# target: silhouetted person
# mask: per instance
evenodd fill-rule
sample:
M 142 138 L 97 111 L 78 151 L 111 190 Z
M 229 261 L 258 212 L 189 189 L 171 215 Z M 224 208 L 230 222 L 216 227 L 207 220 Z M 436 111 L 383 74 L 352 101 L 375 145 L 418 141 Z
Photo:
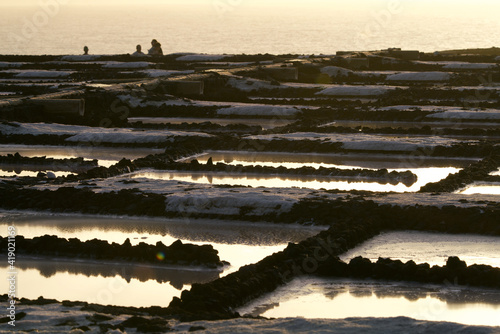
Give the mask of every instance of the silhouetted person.
M 137 45 L 136 48 L 136 52 L 135 52 L 130 56 L 137 57 L 142 57 L 147 56 L 142 52 L 142 48 L 141 45 Z
M 153 39 L 151 43 L 153 48 L 149 49 L 148 54 L 154 56 L 159 56 L 163 55 L 163 50 L 162 52 L 161 44 L 155 39 Z
M 89 50 L 90 49 L 86 46 L 85 45 L 83 51 L 84 49 L 84 55 L 88 55 Z

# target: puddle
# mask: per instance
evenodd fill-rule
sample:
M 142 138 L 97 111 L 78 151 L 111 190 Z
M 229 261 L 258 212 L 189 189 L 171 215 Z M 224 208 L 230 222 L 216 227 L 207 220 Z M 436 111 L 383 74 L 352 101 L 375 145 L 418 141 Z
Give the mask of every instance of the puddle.
M 303 318 L 342 319 L 352 317 L 393 317 L 404 316 L 419 320 L 452 322 L 471 325 L 500 326 L 500 291 L 496 290 L 477 289 L 455 286 L 450 287 L 404 283 L 308 278 L 294 280 L 288 285 L 237 310 L 242 314 L 249 314 L 272 318 L 305 317 Z
M 0 230 L 7 230 L 8 226 L 13 225 L 17 228 L 18 234 L 30 238 L 47 234 L 67 238 L 77 238 L 84 242 L 95 238 L 122 244 L 128 237 L 133 245 L 143 242 L 153 244 L 160 241 L 168 245 L 179 239 L 184 243 L 203 244 L 212 244 L 219 252 L 220 258 L 232 264 L 221 273 L 211 270 L 191 268 L 172 269 L 146 265 L 127 265 L 112 263 L 97 265 L 86 261 L 70 260 L 36 261 L 19 257 L 16 264 L 19 269 L 19 296 L 37 299 L 43 292 L 43 297 L 64 300 L 79 300 L 90 301 L 100 297 L 113 298 L 109 301 L 98 303 L 128 306 L 149 306 L 154 305 L 167 306 L 174 296 L 179 296 L 182 289 L 188 289 L 193 282 L 205 282 L 238 270 L 242 265 L 259 262 L 262 258 L 284 249 L 289 242 L 298 242 L 308 237 L 315 235 L 325 228 L 291 225 L 280 225 L 231 221 L 182 219 L 178 220 L 89 216 L 72 216 L 1 212 L 0 217 Z M 7 269 L 0 263 L 0 275 L 6 276 Z M 6 293 L 4 289 L 0 293 Z
M 457 256 L 469 265 L 476 264 L 481 264 L 490 265 L 494 267 L 500 267 L 500 237 L 496 237 L 473 235 L 457 235 L 433 233 L 409 231 L 403 232 L 389 232 L 381 234 L 340 256 L 342 260 L 347 262 L 354 257 L 361 256 L 369 259 L 373 262 L 377 261 L 379 257 L 397 259 L 405 262 L 412 260 L 418 263 L 427 263 L 442 266 L 446 264 L 446 260 L 451 256 Z
M 489 195 L 500 195 L 500 183 L 476 183 L 465 189 L 458 192 L 459 194 L 468 195 L 480 194 Z
M 183 124 L 181 123 L 197 124 L 207 122 L 224 126 L 231 124 L 241 124 L 251 126 L 261 126 L 265 130 L 271 129 L 276 127 L 285 126 L 290 124 L 294 122 L 294 120 L 278 119 L 231 119 L 209 118 L 176 118 L 154 117 L 136 117 L 134 118 L 130 118 L 128 119 L 130 123 L 139 122 L 146 124 Z
M 17 152 L 23 156 L 30 157 L 36 157 L 45 156 L 48 158 L 60 159 L 81 157 L 89 160 L 98 159 L 100 166 L 108 167 L 116 163 L 123 158 L 134 159 L 144 157 L 150 154 L 164 153 L 164 149 L 142 148 L 111 148 L 103 147 L 81 146 L 39 146 L 17 145 L 8 145 L 0 145 L 0 155 L 14 154 Z

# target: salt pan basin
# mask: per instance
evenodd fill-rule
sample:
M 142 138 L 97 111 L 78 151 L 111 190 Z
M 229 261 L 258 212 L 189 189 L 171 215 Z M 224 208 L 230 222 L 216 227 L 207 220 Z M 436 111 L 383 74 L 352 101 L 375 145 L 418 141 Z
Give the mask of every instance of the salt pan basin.
M 74 259 L 17 256 L 16 267 L 18 274 L 18 296 L 36 300 L 40 295 L 59 300 L 75 300 L 110 305 L 143 307 L 155 305 L 166 307 L 174 297 L 179 297 L 183 289 L 190 289 L 192 283 L 204 283 L 235 271 L 244 265 L 258 262 L 263 258 L 285 248 L 289 242 L 297 242 L 316 234 L 325 228 L 257 223 L 248 223 L 233 221 L 183 219 L 173 220 L 164 219 L 65 215 L 52 215 L 33 213 L 0 211 L 0 229 L 7 231 L 8 226 L 15 226 L 19 235 L 30 238 L 47 234 L 67 238 L 77 238 L 84 242 L 95 238 L 122 244 L 128 237 L 133 245 L 143 242 L 153 244 L 160 241 L 167 245 L 179 239 L 184 243 L 203 244 L 210 244 L 219 251 L 220 258 L 232 264 L 221 269 L 208 269 L 203 267 L 169 266 L 142 264 L 134 264 L 117 261 L 97 261 Z M 7 277 L 7 262 L 0 264 L 0 275 Z M 0 293 L 7 293 L 7 284 Z
M 276 318 L 301 317 L 311 319 L 342 319 L 352 317 L 395 317 L 404 316 L 419 320 L 452 322 L 470 325 L 500 326 L 500 291 L 496 290 L 479 289 L 456 286 L 420 285 L 411 283 L 332 279 L 323 279 L 311 277 L 293 280 L 289 285 L 280 288 L 271 294 L 264 296 L 236 310 L 242 314 L 260 315 L 265 317 Z

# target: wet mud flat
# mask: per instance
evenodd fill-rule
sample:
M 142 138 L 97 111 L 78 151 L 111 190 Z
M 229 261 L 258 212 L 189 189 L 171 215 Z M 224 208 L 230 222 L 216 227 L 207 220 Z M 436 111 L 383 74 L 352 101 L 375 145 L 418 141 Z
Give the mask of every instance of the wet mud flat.
M 134 307 L 129 300 L 105 306 L 98 302 L 58 302 L 46 299 L 18 301 L 36 314 L 37 304 L 53 307 L 55 311 L 70 307 L 76 312 L 72 320 L 58 324 L 66 329 L 164 331 L 180 326 L 171 320 L 192 321 L 242 319 L 239 312 L 261 298 L 285 304 L 272 296 L 302 279 L 341 280 L 443 286 L 450 282 L 464 289 L 499 289 L 500 275 L 495 254 L 487 254 L 472 262 L 473 254 L 463 254 L 459 247 L 450 248 L 441 264 L 428 257 L 398 259 L 398 254 L 381 254 L 381 250 L 347 259 L 345 255 L 384 234 L 413 232 L 435 233 L 436 243 L 444 242 L 449 235 L 489 237 L 482 247 L 491 248 L 500 240 L 500 207 L 498 193 L 493 190 L 500 182 L 498 171 L 500 167 L 500 71 L 497 55 L 415 54 L 409 58 L 400 53 L 373 52 L 340 54 L 336 56 L 270 55 L 221 56 L 224 62 L 207 61 L 208 54 L 185 59 L 182 54 L 137 60 L 127 56 L 0 56 L 0 138 L 1 148 L 0 168 L 10 172 L 0 178 L 0 207 L 8 213 L 32 211 L 55 214 L 110 215 L 153 221 L 166 218 L 195 223 L 201 219 L 269 225 L 286 224 L 294 228 L 322 227 L 318 234 L 280 240 L 279 248 L 222 276 L 207 275 L 186 281 L 187 288 L 179 293 L 164 292 L 169 300 L 157 307 L 143 303 Z M 55 271 L 79 271 L 70 263 L 95 256 L 76 239 L 57 250 L 50 250 L 51 243 L 42 243 L 37 252 L 65 257 L 68 262 Z M 122 245 L 131 256 L 115 255 L 126 262 L 139 254 L 156 265 L 165 263 L 167 250 L 136 249 L 128 243 Z M 123 273 L 122 277 L 150 277 L 142 270 Z M 210 228 L 196 240 L 211 245 Z M 34 315 L 19 313 L 20 322 L 32 320 Z M 241 179 L 260 178 L 259 183 L 241 183 Z M 438 317 L 436 321 L 457 321 L 461 319 Z M 18 240 L 26 240 L 21 223 Z M 57 167 L 71 174 L 53 174 Z M 22 173 L 31 170 L 35 164 L 37 175 Z M 477 186 L 490 187 L 478 194 Z M 190 261 L 179 261 L 188 270 Z M 208 180 L 201 182 L 196 178 L 201 174 Z M 497 326 L 486 322 L 473 325 Z

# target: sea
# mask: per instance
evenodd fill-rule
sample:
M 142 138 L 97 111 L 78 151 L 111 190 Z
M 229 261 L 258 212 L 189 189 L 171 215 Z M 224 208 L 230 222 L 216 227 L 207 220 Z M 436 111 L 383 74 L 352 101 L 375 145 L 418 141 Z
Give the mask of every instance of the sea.
M 468 1 L 447 1 L 375 0 L 371 1 L 357 0 L 348 2 L 335 0 L 285 1 L 215 0 L 154 3 L 140 2 L 116 2 L 114 6 L 98 5 L 97 1 L 90 1 L 86 4 L 69 0 L 40 0 L 36 5 L 24 6 L 0 6 L 0 54 L 50 55 L 67 54 L 82 54 L 84 46 L 88 46 L 91 54 L 125 54 L 134 52 L 136 45 L 141 44 L 147 51 L 153 38 L 161 42 L 164 53 L 250 54 L 268 53 L 275 54 L 334 54 L 338 51 L 352 51 L 379 50 L 393 47 L 430 52 L 441 50 L 471 48 L 487 48 L 500 45 L 500 21 L 498 17 L 499 4 L 488 0 Z

